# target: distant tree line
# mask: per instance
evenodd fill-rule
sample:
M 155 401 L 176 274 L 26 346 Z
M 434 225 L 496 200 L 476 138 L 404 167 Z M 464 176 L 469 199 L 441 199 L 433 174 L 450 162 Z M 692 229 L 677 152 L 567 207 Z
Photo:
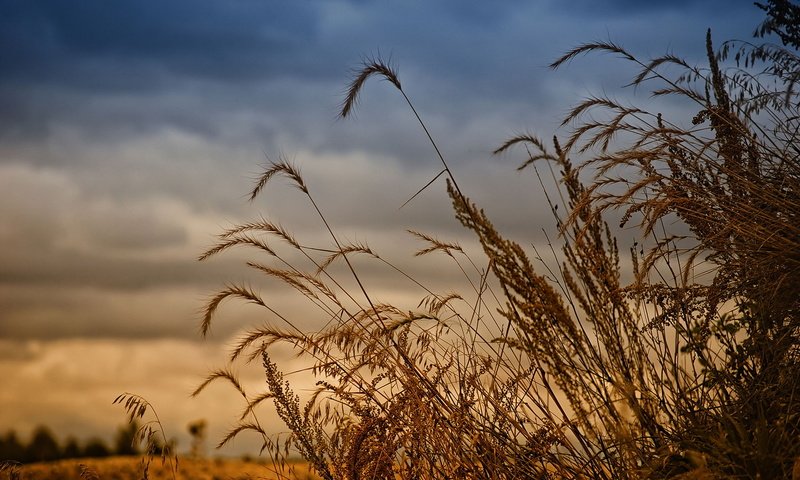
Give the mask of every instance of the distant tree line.
M 43 426 L 36 427 L 27 443 L 22 441 L 15 430 L 9 430 L 0 437 L 0 461 L 11 460 L 23 463 L 30 463 L 71 458 L 102 457 L 113 455 L 136 455 L 140 453 L 133 440 L 139 425 L 133 423 L 118 428 L 112 445 L 108 445 L 104 440 L 94 437 L 82 442 L 73 436 L 69 436 L 61 443 L 49 427 Z

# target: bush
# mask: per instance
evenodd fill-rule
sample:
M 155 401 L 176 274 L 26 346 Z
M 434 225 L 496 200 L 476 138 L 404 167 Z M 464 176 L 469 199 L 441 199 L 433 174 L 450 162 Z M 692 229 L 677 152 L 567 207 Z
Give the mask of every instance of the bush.
M 523 147 L 528 155 L 519 170 L 530 169 L 547 193 L 562 244 L 549 261 L 500 235 L 486 214 L 464 195 L 445 159 L 439 155 L 456 217 L 476 237 L 485 258 L 473 259 L 457 244 L 412 231 L 424 244 L 418 255 L 444 254 L 463 272 L 466 289 L 457 293 L 428 291 L 424 279 L 410 279 L 422 289 L 418 307 L 380 303 L 370 293 L 350 258 L 360 254 L 404 274 L 366 245 L 342 243 L 297 168 L 282 160 L 270 166 L 250 194 L 253 199 L 276 177 L 283 176 L 309 199 L 332 243 L 323 256 L 274 222 L 262 219 L 228 229 L 202 259 L 239 245 L 252 248 L 276 265 L 251 260 L 247 265 L 294 288 L 319 310 L 325 329 L 307 333 L 272 308 L 254 289 L 241 285 L 228 286 L 209 301 L 202 327 L 205 334 L 223 299 L 238 298 L 259 305 L 281 324 L 251 329 L 232 352 L 230 360 L 262 361 L 268 389 L 251 397 L 243 390 L 232 367 L 213 372 L 195 393 L 217 378 L 229 381 L 246 400 L 241 423 L 221 443 L 244 431 L 258 431 L 273 459 L 294 448 L 325 478 L 752 478 L 789 478 L 800 473 L 799 325 L 800 297 L 800 184 L 798 95 L 793 91 L 800 69 L 796 53 L 783 47 L 729 41 L 716 53 L 707 35 L 708 66 L 697 68 L 670 54 L 644 62 L 614 43 L 590 43 L 575 48 L 553 63 L 553 69 L 585 53 L 612 53 L 641 69 L 631 83 L 658 96 L 678 96 L 696 105 L 693 117 L 668 119 L 644 108 L 621 105 L 606 97 L 590 98 L 573 109 L 563 123 L 575 125 L 565 138 L 548 144 L 531 134 L 510 138 L 496 153 Z M 269 354 L 271 347 L 286 343 L 311 360 L 320 383 L 312 398 L 303 405 Z M 365 82 L 374 76 L 387 80 L 406 100 L 426 133 L 425 126 L 391 66 L 369 60 L 350 86 L 341 114 L 348 117 Z M 266 435 L 253 411 L 268 399 L 291 432 L 281 441 Z M 620 227 L 636 224 L 639 234 L 625 261 L 606 219 L 614 211 L 621 215 Z M 557 185 L 545 185 L 539 170 L 555 168 L 560 176 Z M 291 262 L 271 241 L 281 242 L 307 263 Z M 342 261 L 355 289 L 329 266 Z M 719 65 L 731 56 L 737 65 L 726 70 Z M 775 20 L 771 32 L 788 26 Z M 576 167 L 570 157 L 584 158 Z

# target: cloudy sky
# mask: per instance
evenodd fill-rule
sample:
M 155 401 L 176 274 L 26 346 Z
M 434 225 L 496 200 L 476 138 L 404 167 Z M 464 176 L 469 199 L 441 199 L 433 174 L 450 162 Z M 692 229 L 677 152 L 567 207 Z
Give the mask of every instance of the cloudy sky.
M 403 86 L 432 131 L 466 193 L 486 209 L 500 229 L 528 244 L 538 241 L 542 227 L 553 228 L 533 177 L 514 172 L 521 158 L 510 155 L 494 158 L 490 152 L 512 134 L 528 131 L 551 137 L 568 108 L 591 94 L 606 94 L 633 102 L 651 102 L 646 92 L 622 89 L 633 70 L 611 55 L 580 58 L 555 73 L 546 66 L 569 48 L 588 41 L 613 40 L 645 59 L 670 52 L 702 64 L 706 28 L 711 28 L 716 39 L 748 38 L 763 16 L 749 1 L 720 0 L 694 1 L 436 1 L 100 0 L 0 0 L 0 261 L 0 430 L 15 428 L 25 436 L 36 424 L 48 424 L 62 435 L 111 437 L 125 415 L 110 401 L 125 390 L 143 395 L 156 406 L 170 434 L 186 442 L 186 423 L 203 417 L 210 422 L 212 441 L 231 426 L 240 405 L 234 392 L 219 385 L 195 400 L 188 395 L 210 369 L 223 365 L 229 343 L 244 327 L 270 320 L 257 310 L 226 306 L 208 339 L 199 338 L 198 325 L 204 301 L 227 282 L 245 281 L 274 298 L 275 305 L 312 329 L 316 319 L 304 313 L 302 300 L 285 295 L 282 288 L 248 274 L 236 253 L 201 263 L 195 261 L 224 227 L 262 215 L 280 222 L 310 245 L 328 246 L 323 229 L 298 191 L 276 181 L 252 204 L 245 196 L 267 161 L 285 156 L 298 166 L 329 220 L 344 239 L 367 242 L 378 251 L 446 289 L 451 273 L 413 262 L 414 243 L 403 231 L 410 227 L 450 239 L 468 238 L 452 219 L 442 181 L 435 184 L 406 207 L 398 208 L 440 170 L 437 158 L 398 93 L 386 81 L 367 84 L 355 119 L 337 120 L 337 111 L 353 69 L 366 57 L 387 57 L 398 69 Z M 373 286 L 402 295 L 408 287 L 365 265 Z M 257 389 L 262 379 L 257 369 L 241 372 L 248 385 Z M 251 452 L 254 445 L 245 438 L 223 453 Z M 662 105 L 665 110 L 692 118 L 681 106 Z M 299 362 L 286 355 L 286 370 Z

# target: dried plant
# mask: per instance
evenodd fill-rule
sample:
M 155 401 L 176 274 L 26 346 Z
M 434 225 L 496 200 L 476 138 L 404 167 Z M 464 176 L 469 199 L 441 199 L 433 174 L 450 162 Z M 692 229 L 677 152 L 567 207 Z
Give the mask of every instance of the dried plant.
M 92 468 L 85 464 L 79 464 L 79 475 L 82 480 L 101 480 L 101 478 L 96 471 Z
M 0 473 L 7 472 L 9 480 L 21 480 L 22 478 L 21 470 L 22 464 L 19 462 L 11 460 L 4 460 L 0 462 Z
M 798 96 L 791 88 L 800 66 L 792 51 L 741 46 L 753 59 L 728 71 L 720 66 L 734 43 L 715 53 L 709 32 L 707 38 L 708 66 L 697 68 L 670 54 L 646 62 L 611 42 L 587 43 L 568 52 L 551 65 L 556 69 L 583 53 L 612 53 L 641 68 L 630 85 L 650 89 L 654 96 L 678 96 L 695 103 L 697 113 L 685 120 L 664 118 L 661 114 L 598 97 L 581 102 L 563 122 L 572 129 L 563 142 L 554 137 L 551 147 L 534 135 L 518 135 L 496 149 L 498 154 L 522 147 L 528 155 L 519 169 L 532 169 L 543 191 L 559 190 L 547 198 L 560 234 L 560 252 L 550 243 L 551 261 L 501 236 L 485 213 L 461 192 L 449 167 L 392 68 L 380 61 L 368 61 L 351 84 L 340 115 L 350 116 L 363 84 L 375 74 L 387 80 L 404 96 L 442 163 L 448 190 L 457 219 L 475 235 L 485 257 L 472 259 L 459 245 L 412 231 L 425 244 L 416 255 L 446 255 L 461 276 L 462 291 L 437 292 L 364 244 L 344 244 L 332 228 L 297 168 L 282 159 L 268 167 L 251 193 L 251 200 L 280 175 L 300 190 L 314 208 L 331 242 L 327 247 L 309 246 L 275 223 L 262 219 L 227 230 L 201 260 L 233 247 L 253 248 L 272 264 L 249 261 L 246 265 L 291 287 L 308 299 L 324 326 L 316 331 L 304 331 L 249 286 L 229 285 L 209 301 L 201 329 L 207 333 L 223 299 L 239 298 L 267 309 L 272 321 L 245 334 L 231 352 L 230 363 L 260 361 L 266 374 L 265 392 L 247 395 L 230 367 L 211 374 L 195 393 L 220 378 L 239 390 L 245 402 L 240 424 L 221 443 L 246 430 L 257 431 L 278 469 L 289 452 L 299 452 L 324 479 L 418 478 L 800 478 L 799 324 L 800 300 L 800 185 Z M 420 302 L 412 307 L 382 303 L 372 295 L 350 258 L 357 255 L 372 259 L 420 289 Z M 275 344 L 287 344 L 310 361 L 318 381 L 315 393 L 303 404 L 268 353 Z M 272 401 L 289 432 L 280 442 L 264 433 L 255 411 L 264 400 Z M 620 226 L 635 225 L 640 234 L 624 260 L 607 219 L 615 210 L 622 216 Z M 545 185 L 540 169 L 560 174 L 556 185 Z M 345 263 L 347 278 L 334 272 L 332 264 Z M 289 248 L 293 255 L 282 255 L 273 240 Z M 752 61 L 767 65 L 755 74 Z M 574 166 L 571 156 L 585 159 Z
M 168 440 L 162 424 L 153 406 L 142 396 L 126 392 L 116 397 L 112 403 L 122 405 L 129 418 L 129 423 L 139 425 L 132 441 L 135 447 L 143 446 L 144 453 L 141 462 L 143 480 L 149 479 L 149 466 L 154 458 L 160 458 L 162 466 L 168 464 L 171 475 L 174 480 L 178 469 L 178 458 L 172 441 Z M 139 424 L 139 420 L 143 419 L 148 414 L 148 410 L 154 419 Z M 82 478 L 86 469 L 82 469 L 81 474 Z M 88 476 L 92 470 L 86 470 Z

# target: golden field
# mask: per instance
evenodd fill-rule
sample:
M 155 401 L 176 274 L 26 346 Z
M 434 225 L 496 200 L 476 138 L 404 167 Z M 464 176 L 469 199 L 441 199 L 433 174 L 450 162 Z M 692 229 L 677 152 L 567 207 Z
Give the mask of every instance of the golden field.
M 72 480 L 96 478 L 100 480 L 137 480 L 143 478 L 142 457 L 118 456 L 114 457 L 93 459 L 72 459 L 24 465 L 19 470 L 21 480 Z M 228 480 L 261 479 L 268 480 L 282 478 L 273 472 L 272 466 L 267 463 L 234 459 L 200 459 L 180 458 L 178 462 L 179 468 L 174 478 L 180 480 Z M 168 463 L 163 466 L 159 457 L 152 461 L 148 470 L 149 480 L 173 480 Z M 288 478 L 297 479 L 314 479 L 319 478 L 310 473 L 304 461 L 287 465 Z M 6 471 L 1 478 L 11 478 Z M 81 478 L 81 472 L 84 466 L 88 467 Z M 289 474 L 288 468 L 294 470 L 293 474 Z

